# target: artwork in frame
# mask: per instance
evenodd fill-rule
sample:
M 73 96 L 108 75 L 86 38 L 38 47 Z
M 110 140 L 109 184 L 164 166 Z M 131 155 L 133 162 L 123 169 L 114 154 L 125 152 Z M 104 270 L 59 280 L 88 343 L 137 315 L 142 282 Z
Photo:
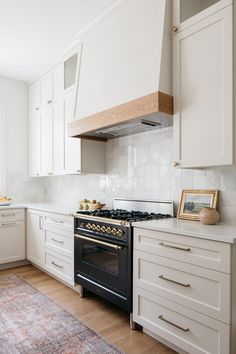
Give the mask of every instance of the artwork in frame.
M 176 216 L 180 219 L 183 219 L 199 221 L 199 214 L 201 210 L 202 209 L 207 207 L 212 208 L 217 208 L 218 197 L 219 191 L 217 190 L 183 190 L 181 196 L 180 202 L 178 210 L 178 215 Z

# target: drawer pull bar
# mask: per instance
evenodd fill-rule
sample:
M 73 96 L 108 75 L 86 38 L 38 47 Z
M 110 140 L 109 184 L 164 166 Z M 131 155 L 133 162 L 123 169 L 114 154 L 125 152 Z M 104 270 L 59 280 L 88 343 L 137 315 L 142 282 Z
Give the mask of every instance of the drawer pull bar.
M 17 215 L 15 214 L 1 214 L 1 217 L 14 217 Z
M 63 220 L 51 219 L 53 222 L 60 223 L 64 223 L 64 221 Z
M 52 237 L 52 241 L 53 241 L 60 244 L 64 244 L 64 241 L 60 241 L 53 238 Z
M 51 264 L 61 269 L 65 268 L 64 267 L 59 265 L 54 262 L 51 262 Z
M 7 223 L 1 223 L 1 226 L 4 227 L 12 227 L 17 225 L 18 224 L 14 222 L 11 222 Z
M 165 280 L 176 284 L 184 287 L 190 287 L 190 284 L 184 284 L 171 279 L 167 278 L 162 275 L 159 275 L 159 278 Z
M 169 245 L 168 245 L 162 242 L 160 242 L 159 245 L 161 246 L 175 249 L 189 252 L 190 251 L 192 250 L 189 248 L 185 248 Z
M 185 332 L 189 332 L 191 330 L 188 328 L 184 328 L 174 323 L 173 323 L 170 321 L 164 318 L 163 315 L 158 316 L 159 319 L 169 324 L 170 324 L 175 327 Z

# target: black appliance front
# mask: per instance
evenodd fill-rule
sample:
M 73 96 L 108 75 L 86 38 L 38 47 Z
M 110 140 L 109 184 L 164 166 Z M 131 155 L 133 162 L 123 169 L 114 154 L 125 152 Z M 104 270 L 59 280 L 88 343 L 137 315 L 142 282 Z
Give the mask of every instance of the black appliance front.
M 132 282 L 131 278 L 132 266 L 132 261 L 131 242 L 123 244 L 101 238 L 93 236 L 85 232 L 80 232 L 75 235 L 75 282 L 79 284 L 109 301 L 119 306 L 130 313 L 132 312 Z

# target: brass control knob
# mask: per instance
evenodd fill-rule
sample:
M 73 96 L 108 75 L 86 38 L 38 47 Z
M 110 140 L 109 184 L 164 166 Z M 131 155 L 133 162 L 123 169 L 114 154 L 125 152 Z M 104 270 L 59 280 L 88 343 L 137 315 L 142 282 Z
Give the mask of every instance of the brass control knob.
M 101 232 L 105 233 L 106 231 L 106 227 L 104 226 L 101 227 Z
M 117 235 L 118 230 L 116 228 L 112 228 L 111 234 L 112 233 L 113 235 Z
M 117 234 L 120 238 L 123 234 L 123 232 L 120 228 L 117 232 Z
M 89 222 L 87 225 L 86 223 L 86 228 L 90 230 L 92 226 Z
M 96 225 L 94 224 L 93 223 L 91 227 L 93 231 L 94 230 L 96 229 Z
M 97 225 L 96 227 L 96 231 L 100 231 L 101 228 L 100 225 Z
M 172 32 L 175 33 L 178 31 L 178 27 L 177 26 L 173 26 L 172 28 Z
M 106 232 L 110 234 L 112 230 L 111 227 L 107 227 L 106 230 Z

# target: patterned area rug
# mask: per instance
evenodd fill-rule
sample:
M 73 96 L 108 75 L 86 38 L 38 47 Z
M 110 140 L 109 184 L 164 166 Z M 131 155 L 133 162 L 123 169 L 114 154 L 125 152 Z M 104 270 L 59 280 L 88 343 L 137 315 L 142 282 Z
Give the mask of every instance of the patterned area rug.
M 17 276 L 13 274 L 0 276 L 0 354 L 53 354 L 57 353 L 70 354 L 96 354 L 100 353 L 105 354 L 117 354 L 123 353 L 107 343 L 104 339 L 84 325 L 82 322 L 53 302 L 46 296 Z

